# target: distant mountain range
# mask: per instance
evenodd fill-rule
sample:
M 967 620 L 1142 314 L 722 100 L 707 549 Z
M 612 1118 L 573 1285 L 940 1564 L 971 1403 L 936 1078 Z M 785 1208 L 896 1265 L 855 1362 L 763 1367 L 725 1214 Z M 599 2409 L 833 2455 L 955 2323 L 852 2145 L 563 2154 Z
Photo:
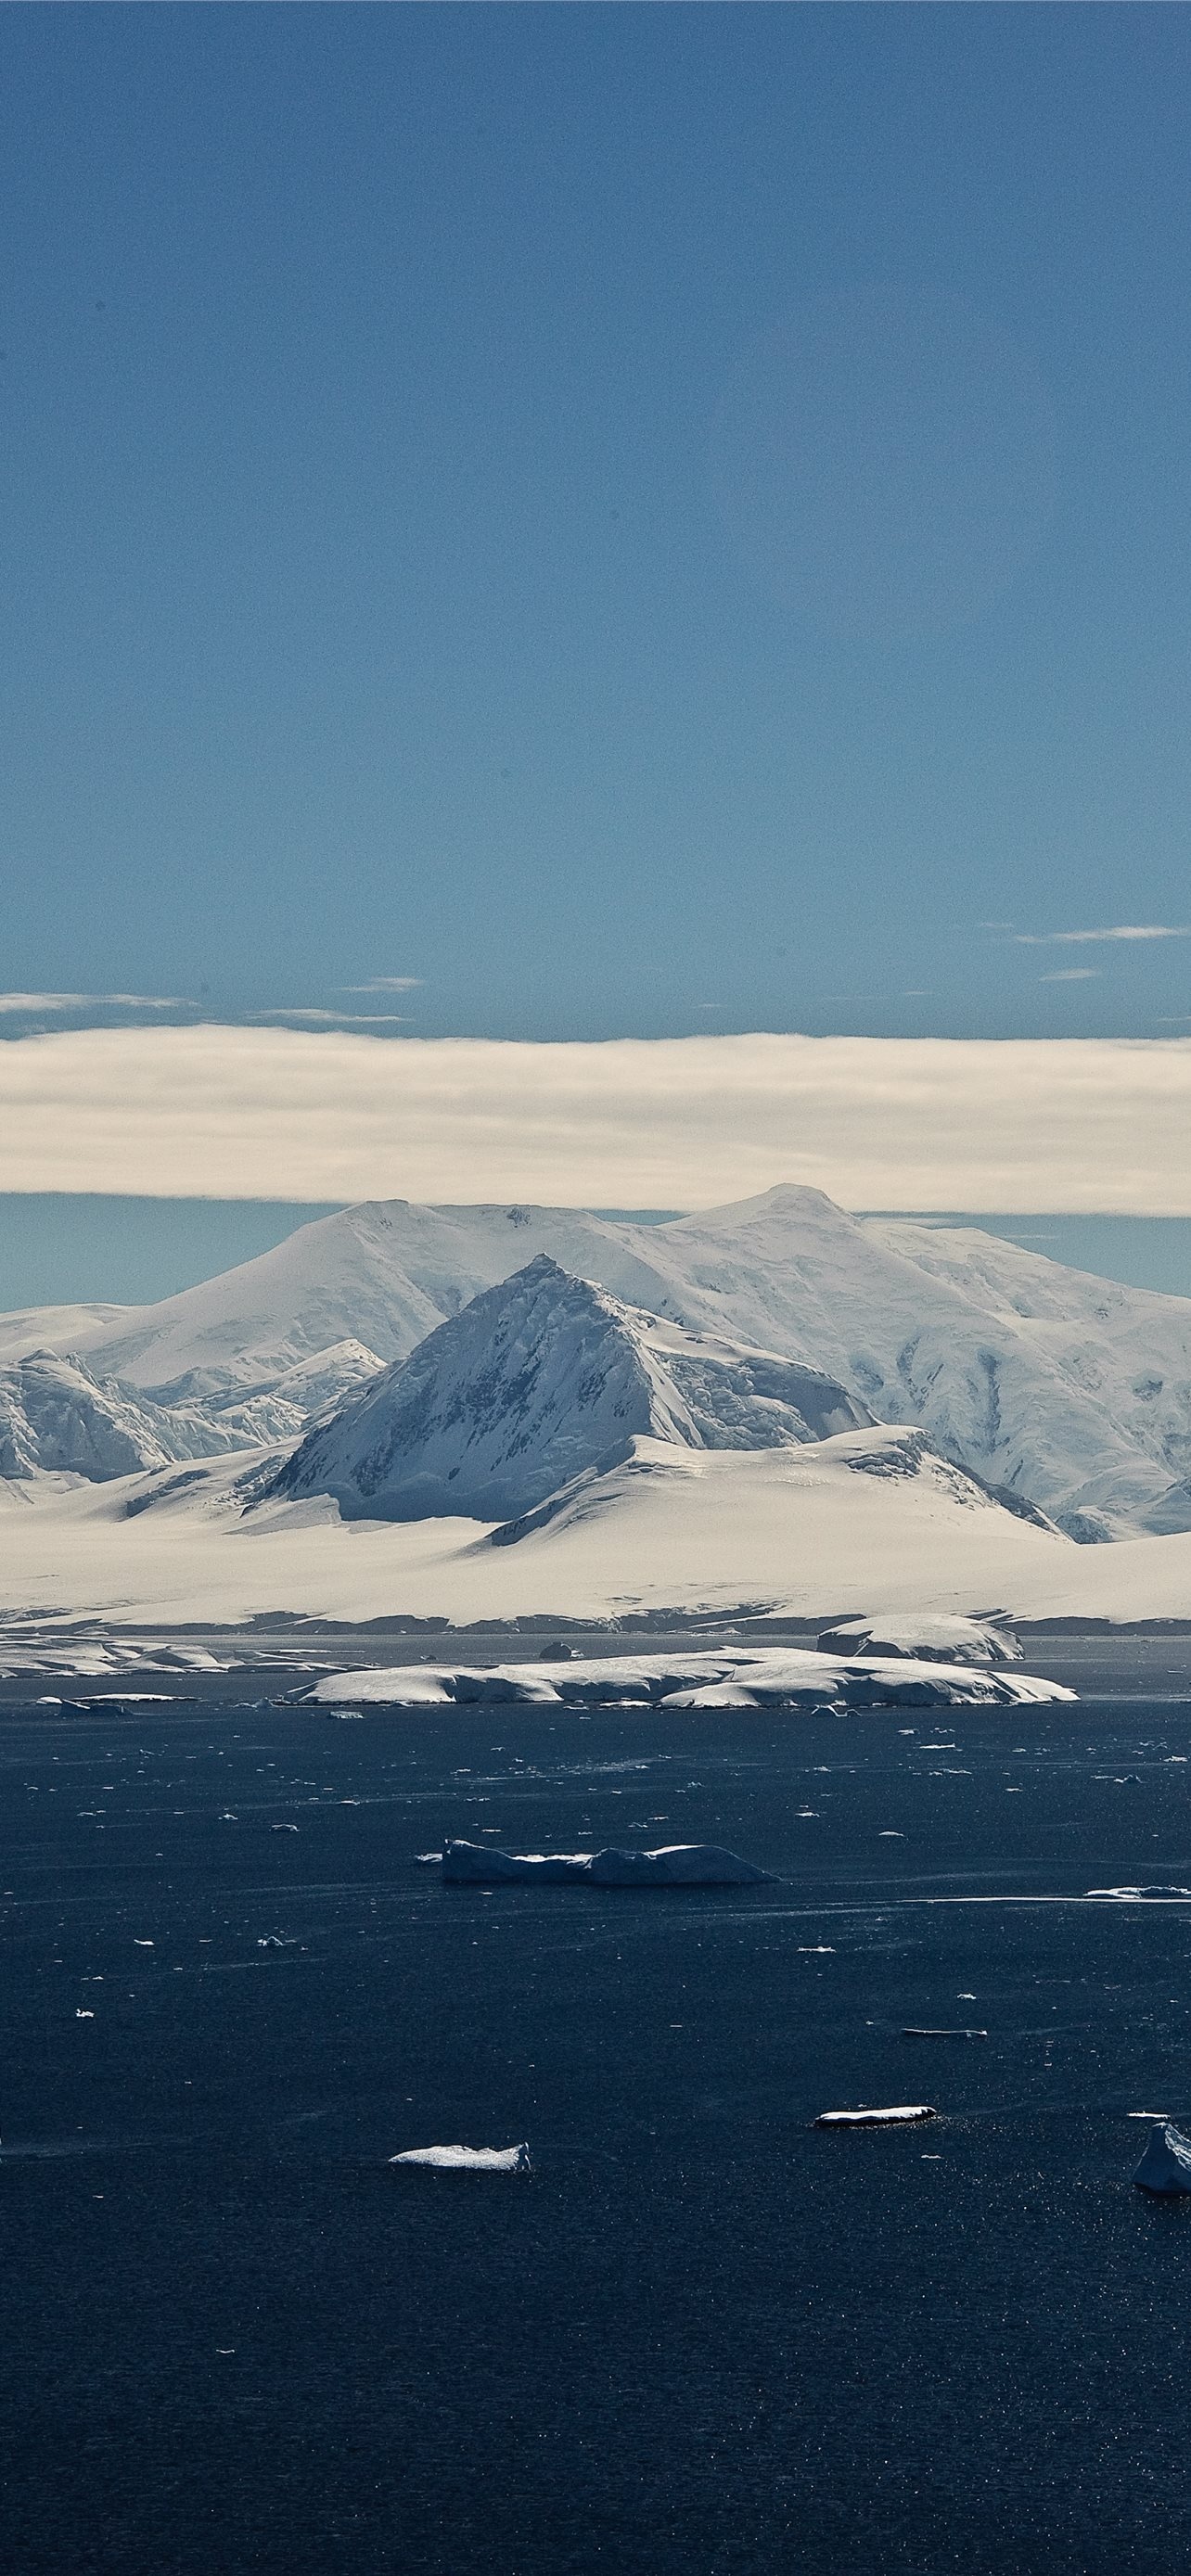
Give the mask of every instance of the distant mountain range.
M 0 1469 L 25 1481 L 47 1470 L 99 1480 L 236 1448 L 271 1449 L 278 1493 L 334 1492 L 343 1511 L 403 1516 L 460 1507 L 488 1522 L 524 1512 L 637 1437 L 698 1449 L 798 1445 L 870 1421 L 921 1427 L 936 1453 L 1087 1541 L 1191 1529 L 1191 1301 L 1123 1287 L 1066 1269 L 975 1229 L 853 1218 L 817 1191 L 792 1187 L 656 1227 L 530 1207 L 426 1208 L 399 1201 L 366 1204 L 307 1225 L 265 1256 L 154 1306 L 56 1308 L 0 1320 Z M 484 1298 L 516 1272 L 533 1281 L 523 1313 Z M 482 1393 L 479 1343 L 500 1324 L 490 1387 Z M 422 1346 L 412 1374 L 380 1375 Z M 458 1339 L 437 1333 L 458 1318 Z

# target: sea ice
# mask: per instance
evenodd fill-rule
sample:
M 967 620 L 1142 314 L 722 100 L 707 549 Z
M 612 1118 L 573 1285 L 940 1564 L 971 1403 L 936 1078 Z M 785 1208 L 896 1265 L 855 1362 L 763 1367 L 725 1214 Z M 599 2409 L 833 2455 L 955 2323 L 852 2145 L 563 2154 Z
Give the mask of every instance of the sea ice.
M 988 2034 L 986 2029 L 968 2026 L 953 2027 L 904 2026 L 902 2036 L 926 2039 L 987 2039 Z

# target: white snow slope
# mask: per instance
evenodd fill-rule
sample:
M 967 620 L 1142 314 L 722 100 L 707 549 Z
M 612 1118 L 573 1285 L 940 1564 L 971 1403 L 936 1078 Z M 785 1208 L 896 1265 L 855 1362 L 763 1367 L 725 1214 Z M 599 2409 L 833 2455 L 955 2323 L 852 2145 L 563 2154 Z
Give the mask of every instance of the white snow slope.
M 925 1607 L 981 1613 L 1014 1605 L 1024 1591 L 1061 1595 L 1073 1565 L 1104 1564 L 1125 1550 L 1082 1550 L 1061 1535 L 1017 1518 L 931 1449 L 919 1431 L 876 1428 L 812 1444 L 744 1452 L 690 1448 L 656 1438 L 633 1438 L 626 1460 L 606 1473 L 582 1475 L 516 1539 L 473 1520 L 342 1520 L 333 1500 L 244 1502 L 244 1454 L 97 1486 L 43 1477 L 31 1485 L 0 1484 L 1 1601 L 24 1615 L 67 1614 L 144 1624 L 234 1624 L 269 1612 L 352 1621 L 402 1614 L 465 1623 L 537 1614 L 599 1619 L 647 1610 L 781 1609 L 805 1617 Z
M 1078 1535 L 1113 1537 L 1191 1525 L 1191 1301 L 1123 1287 L 1068 1270 L 977 1231 L 852 1218 L 815 1190 L 781 1187 L 753 1200 L 653 1227 L 609 1221 L 574 1211 L 516 1207 L 424 1208 L 398 1200 L 365 1204 L 311 1224 L 259 1259 L 151 1308 L 99 1314 L 0 1320 L 0 1347 L 79 1349 L 99 1375 L 114 1374 L 160 1399 L 180 1387 L 240 1397 L 269 1391 L 294 1366 L 349 1340 L 384 1363 L 400 1358 L 474 1296 L 545 1251 L 570 1271 L 673 1323 L 796 1360 L 839 1381 L 882 1421 L 922 1423 L 940 1445 L 991 1481 L 1026 1494 Z
M 11 1642 L 10 1669 L 46 1648 L 67 1665 L 79 1644 L 61 1629 L 76 1620 L 118 1637 L 124 1627 L 235 1626 L 267 1614 L 351 1622 L 403 1615 L 464 1624 L 529 1617 L 632 1620 L 640 1612 L 774 1612 L 812 1620 L 929 1612 L 1103 1621 L 1191 1620 L 1191 1533 L 1088 1548 L 1015 1517 L 923 1445 L 919 1433 L 880 1428 L 801 1447 L 742 1452 L 688 1449 L 654 1439 L 635 1439 L 623 1465 L 577 1484 L 515 1544 L 493 1544 L 494 1531 L 472 1520 L 344 1521 L 328 1498 L 242 1507 L 245 1464 L 269 1470 L 276 1453 L 231 1456 L 97 1485 L 52 1475 L 0 1483 L 0 1669 Z
M 331 1493 L 345 1516 L 411 1520 L 456 1513 L 490 1521 L 525 1514 L 589 1469 L 604 1470 L 626 1458 L 634 1435 L 652 1435 L 688 1448 L 749 1449 L 796 1445 L 873 1420 L 836 1382 L 780 1358 L 682 1332 L 566 1273 L 543 1253 L 511 1278 L 480 1294 L 307 1437 L 267 1490 L 293 1499 Z

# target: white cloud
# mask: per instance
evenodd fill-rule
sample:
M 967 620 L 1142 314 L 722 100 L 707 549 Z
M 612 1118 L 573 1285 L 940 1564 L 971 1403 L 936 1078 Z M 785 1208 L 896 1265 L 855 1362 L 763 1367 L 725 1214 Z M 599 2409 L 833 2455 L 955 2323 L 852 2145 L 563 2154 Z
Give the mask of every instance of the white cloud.
M 1191 926 L 1145 925 L 1119 925 L 1111 927 L 1057 931 L 1046 934 L 1013 933 L 1013 943 L 1033 947 L 1060 944 L 1142 943 L 1191 937 Z
M 964 1040 L 709 1034 L 675 1040 L 540 1044 L 204 1026 L 56 1031 L 0 1046 L 0 1189 L 329 1200 L 384 1196 L 463 1201 L 519 1197 L 586 1205 L 692 1207 L 739 1198 L 785 1180 L 813 1184 L 854 1207 L 1191 1214 L 1191 1040 Z
M 1042 976 L 1037 980 L 1044 984 L 1067 983 L 1078 981 L 1099 979 L 1102 975 L 1102 970 L 1091 968 L 1070 968 L 1052 972 Z
M 188 1009 L 198 1007 L 184 996 L 151 996 L 122 993 L 93 994 L 38 992 L 0 992 L 0 1015 L 38 1016 L 115 1009 L 159 1010 Z

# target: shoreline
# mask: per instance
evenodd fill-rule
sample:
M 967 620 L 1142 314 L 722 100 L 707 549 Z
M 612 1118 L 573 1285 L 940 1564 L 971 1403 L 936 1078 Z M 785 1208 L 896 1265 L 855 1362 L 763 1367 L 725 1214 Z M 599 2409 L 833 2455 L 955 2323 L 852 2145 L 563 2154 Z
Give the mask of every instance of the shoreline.
M 238 1627 L 95 1624 L 45 1634 L 35 1619 L 8 1642 L 0 1638 L 0 1667 L 7 1653 L 14 1669 L 0 1672 L 0 1704 L 25 1707 L 39 1699 L 135 1704 L 280 1698 L 318 1674 L 385 1664 L 456 1661 L 479 1667 L 543 1658 L 547 1647 L 561 1645 L 582 1659 L 762 1646 L 808 1648 L 832 1621 L 743 1616 L 736 1620 L 667 1618 L 618 1625 L 538 1619 L 468 1628 L 395 1617 L 356 1624 L 266 1617 Z M 1017 1671 L 1064 1684 L 1084 1699 L 1191 1699 L 1191 1620 L 1130 1624 L 1056 1619 L 1010 1623 L 1024 1650 Z M 193 1653 L 213 1661 L 155 1666 L 155 1654 Z M 98 1657 L 123 1650 L 129 1660 L 103 1668 Z

